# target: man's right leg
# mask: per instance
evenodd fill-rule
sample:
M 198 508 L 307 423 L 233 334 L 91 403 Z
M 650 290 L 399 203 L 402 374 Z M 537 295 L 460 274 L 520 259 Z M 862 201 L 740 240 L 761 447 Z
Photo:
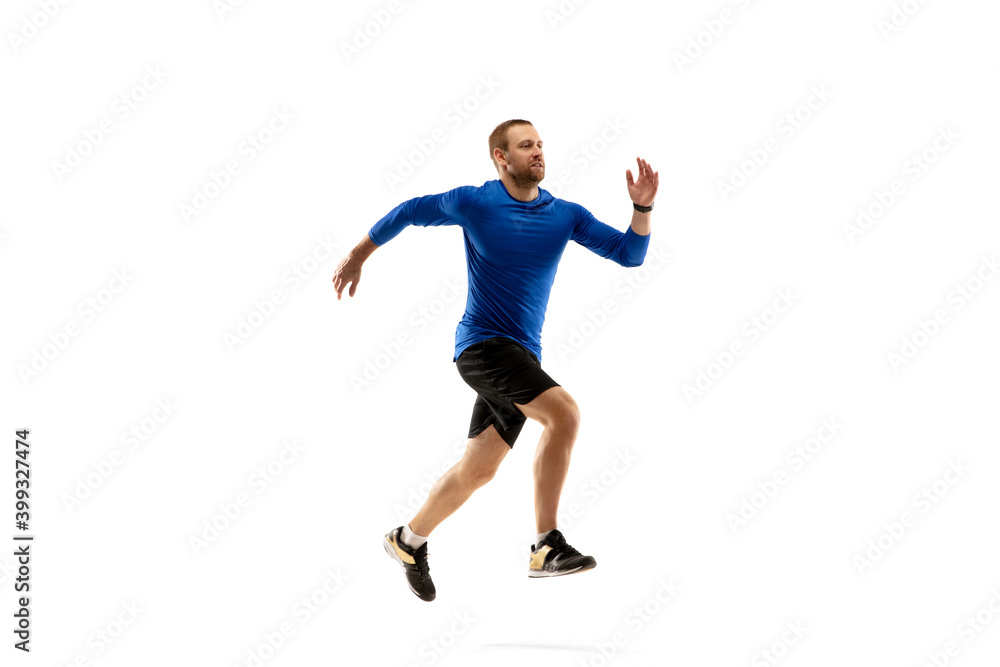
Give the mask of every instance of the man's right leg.
M 469 433 L 473 433 L 482 428 L 475 436 L 469 438 L 463 458 L 436 481 L 422 507 L 408 525 L 400 526 L 384 536 L 384 546 L 387 553 L 403 567 L 410 589 L 423 601 L 432 601 L 437 595 L 429 571 L 427 542 L 425 538 L 445 519 L 457 510 L 475 491 L 491 479 L 510 448 L 504 438 L 515 440 L 519 428 L 501 433 L 488 420 L 492 418 L 487 402 L 480 395 L 475 402 Z M 483 429 L 482 423 L 489 424 Z
M 413 533 L 426 537 L 445 519 L 453 513 L 468 500 L 472 493 L 492 479 L 504 457 L 511 449 L 500 436 L 493 424 L 474 437 L 469 439 L 462 459 L 453 466 L 438 479 L 430 491 L 427 500 L 409 524 L 410 529 Z

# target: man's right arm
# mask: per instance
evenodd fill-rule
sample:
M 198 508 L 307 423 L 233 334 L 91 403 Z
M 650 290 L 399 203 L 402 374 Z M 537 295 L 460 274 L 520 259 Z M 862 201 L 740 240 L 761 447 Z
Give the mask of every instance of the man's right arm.
M 358 244 L 339 264 L 334 275 L 333 281 L 339 301 L 346 284 L 352 283 L 348 294 L 353 297 L 360 279 L 361 267 L 364 262 L 376 249 L 393 238 L 409 225 L 430 226 L 460 224 L 464 223 L 464 215 L 477 189 L 470 186 L 463 186 L 444 193 L 415 198 L 402 203 L 393 209 L 375 224 Z
M 367 232 L 364 237 L 357 245 L 338 265 L 334 273 L 333 282 L 339 301 L 346 286 L 350 282 L 349 296 L 353 297 L 360 280 L 361 268 L 364 262 L 379 246 L 372 241 Z

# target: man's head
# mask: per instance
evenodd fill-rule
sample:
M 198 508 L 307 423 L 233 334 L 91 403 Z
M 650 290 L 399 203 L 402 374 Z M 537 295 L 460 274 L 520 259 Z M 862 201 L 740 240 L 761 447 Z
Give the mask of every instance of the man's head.
M 542 150 L 542 142 L 530 121 L 514 119 L 499 124 L 490 135 L 489 142 L 491 157 L 502 179 L 506 172 L 516 184 L 523 186 L 531 186 L 540 182 L 544 177 L 544 156 Z

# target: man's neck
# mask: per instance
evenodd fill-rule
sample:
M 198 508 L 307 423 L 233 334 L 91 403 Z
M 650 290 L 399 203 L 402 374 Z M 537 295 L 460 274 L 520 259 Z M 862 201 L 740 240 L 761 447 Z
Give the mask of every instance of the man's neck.
M 515 199 L 522 202 L 530 202 L 535 200 L 539 195 L 537 183 L 530 186 L 520 187 L 509 177 L 506 178 L 502 177 L 500 179 L 509 194 Z

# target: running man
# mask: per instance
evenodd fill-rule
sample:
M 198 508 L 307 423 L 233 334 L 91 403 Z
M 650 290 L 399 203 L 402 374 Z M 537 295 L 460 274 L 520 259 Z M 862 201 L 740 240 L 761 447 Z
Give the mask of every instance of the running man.
M 529 417 L 544 427 L 533 462 L 536 531 L 528 572 L 529 577 L 558 576 L 595 568 L 596 560 L 571 547 L 557 528 L 557 510 L 581 416 L 574 398 L 541 368 L 541 332 L 550 292 L 563 251 L 570 239 L 626 268 L 642 265 L 648 248 L 652 208 L 659 176 L 646 161 L 637 157 L 638 179 L 626 170 L 627 189 L 634 206 L 630 227 L 623 233 L 603 223 L 582 206 L 555 197 L 538 186 L 545 174 L 543 143 L 531 122 L 519 119 L 502 122 L 489 136 L 489 152 L 500 177 L 479 187 L 463 186 L 444 193 L 413 198 L 399 205 L 374 224 L 362 241 L 338 264 L 332 281 L 339 300 L 348 283 L 353 298 L 360 280 L 362 265 L 375 249 L 397 236 L 407 226 L 460 225 L 463 229 L 468 272 L 468 294 L 465 312 L 457 327 L 454 361 L 463 380 L 477 392 L 464 457 L 436 481 L 422 507 L 408 524 L 395 528 L 383 537 L 384 549 L 403 566 L 410 589 L 422 600 L 431 601 L 437 596 L 427 562 L 427 536 L 492 478 Z

